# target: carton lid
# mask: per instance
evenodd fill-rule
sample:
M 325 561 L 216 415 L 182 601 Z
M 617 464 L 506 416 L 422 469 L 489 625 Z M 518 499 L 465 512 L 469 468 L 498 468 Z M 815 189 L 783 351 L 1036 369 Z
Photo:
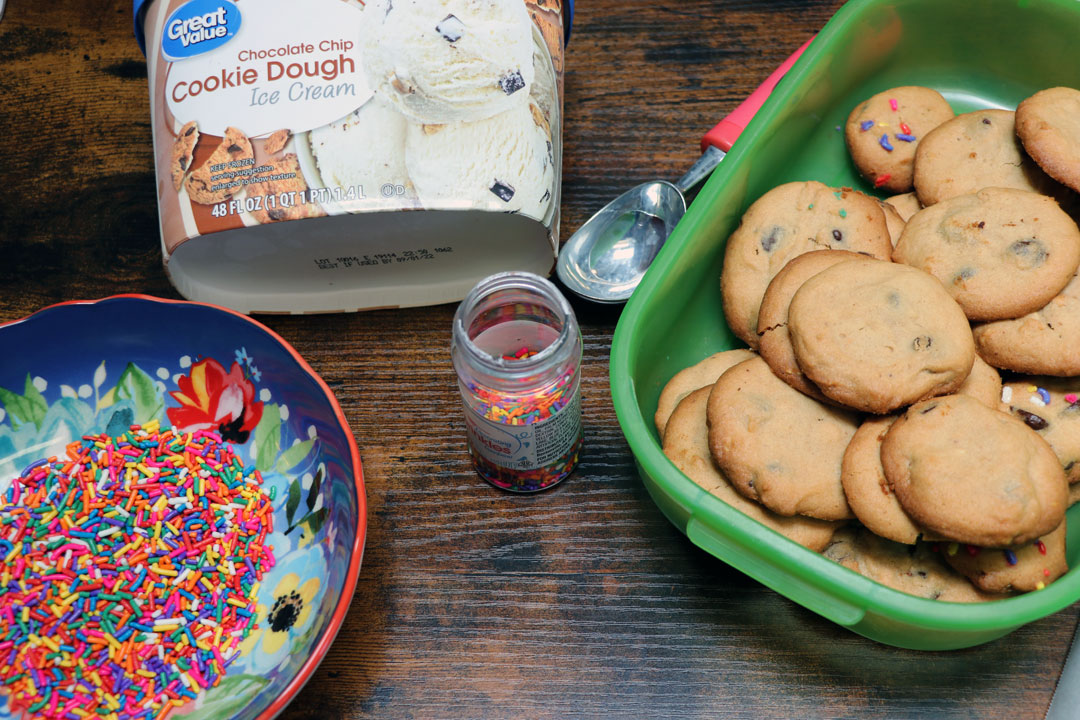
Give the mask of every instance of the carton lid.
M 143 22 L 144 16 L 152 0 L 133 0 L 133 8 L 134 34 L 140 48 L 145 56 L 145 38 L 143 26 Z M 565 0 L 565 11 L 564 39 L 567 44 L 570 38 L 572 24 L 574 11 L 574 0 Z
M 145 39 L 143 27 L 143 15 L 144 15 L 150 0 L 133 0 L 134 35 L 145 56 Z

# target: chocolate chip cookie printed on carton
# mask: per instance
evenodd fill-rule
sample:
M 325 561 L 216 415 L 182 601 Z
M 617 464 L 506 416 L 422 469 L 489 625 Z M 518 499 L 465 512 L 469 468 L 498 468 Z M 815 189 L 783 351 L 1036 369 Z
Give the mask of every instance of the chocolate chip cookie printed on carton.
M 136 33 L 147 54 L 162 247 L 166 271 L 182 295 L 248 312 L 332 312 L 459 301 L 484 276 L 511 269 L 549 275 L 558 249 L 563 53 L 573 3 L 551 0 L 308 0 L 300 7 L 292 0 L 134 0 Z

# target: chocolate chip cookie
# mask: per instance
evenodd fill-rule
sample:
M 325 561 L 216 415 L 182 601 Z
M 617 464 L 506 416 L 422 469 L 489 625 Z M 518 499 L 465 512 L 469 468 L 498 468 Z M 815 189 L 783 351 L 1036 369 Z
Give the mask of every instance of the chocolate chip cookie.
M 789 306 L 793 295 L 807 280 L 825 269 L 842 261 L 858 259 L 863 256 L 844 250 L 824 250 L 799 255 L 786 264 L 769 283 L 762 300 L 758 318 L 759 352 L 776 375 L 793 387 L 810 396 L 824 402 L 829 401 L 804 374 L 797 363 L 787 327 Z
M 199 133 L 196 121 L 189 121 L 181 127 L 173 143 L 170 160 L 170 170 L 174 188 L 178 192 L 183 184 L 184 178 L 192 163 L 194 155 L 194 150 L 199 140 Z
M 783 517 L 736 492 L 714 463 L 710 452 L 706 416 L 710 387 L 705 387 L 691 393 L 682 400 L 671 414 L 664 437 L 663 452 L 683 473 L 709 493 L 736 509 L 796 542 L 818 552 L 822 550 L 842 523 L 825 521 L 803 516 Z
M 892 245 L 895 247 L 906 225 L 906 221 L 901 216 L 894 206 L 885 201 L 881 201 L 881 206 L 886 218 L 886 222 Z
M 868 417 L 860 426 L 846 449 L 843 461 L 841 478 L 847 500 L 857 518 L 870 530 L 883 537 L 896 542 L 912 544 L 919 539 L 921 531 L 903 509 L 888 483 L 881 462 L 881 443 L 898 415 Z M 971 396 L 991 408 L 998 407 L 1002 393 L 1002 382 L 998 372 L 977 357 L 972 372 L 957 392 Z
M 913 192 L 909 192 L 886 198 L 885 202 L 894 208 L 900 216 L 906 223 L 917 212 L 922 209 L 922 205 L 919 203 L 917 195 Z
M 745 349 L 736 349 L 716 353 L 677 373 L 666 384 L 662 390 L 658 402 L 658 406 L 654 416 L 654 422 L 661 438 L 664 437 L 666 425 L 671 414 L 682 399 L 697 389 L 712 386 L 722 373 L 734 365 L 755 356 L 753 352 Z
M 1057 87 L 1043 90 L 1022 101 L 1016 108 L 1016 132 L 1026 151 L 1047 174 L 1075 190 L 1080 191 L 1080 90 L 1067 87 Z
M 325 216 L 325 212 L 318 203 L 297 201 L 286 203 L 282 202 L 282 198 L 299 198 L 304 196 L 308 188 L 296 155 L 289 152 L 280 158 L 271 158 L 266 164 L 272 167 L 265 181 L 247 185 L 247 197 L 261 198 L 258 208 L 251 213 L 262 224 L 282 221 Z
M 909 545 L 892 542 L 860 528 L 844 528 L 837 532 L 823 555 L 862 575 L 899 591 L 929 599 L 953 602 L 980 602 L 999 599 L 1005 596 L 981 592 L 964 577 L 951 569 L 925 544 Z
M 1080 229 L 1052 198 L 1023 190 L 989 187 L 972 194 L 949 198 L 923 210 L 909 221 L 893 253 L 893 260 L 922 269 L 938 279 L 972 321 L 985 321 L 1016 318 L 1043 307 L 1066 286 L 1080 265 Z
M 285 147 L 293 135 L 290 130 L 286 128 L 282 128 L 273 132 L 265 141 L 264 146 L 265 153 L 274 154 L 281 152 Z
M 196 203 L 207 205 L 219 203 L 235 195 L 240 189 L 235 187 L 220 188 L 216 187 L 215 176 L 227 169 L 234 169 L 238 167 L 230 164 L 253 159 L 253 151 L 249 140 L 243 132 L 233 127 L 227 127 L 224 136 L 218 146 L 204 163 L 189 174 L 184 184 L 189 198 Z
M 948 395 L 914 404 L 891 426 L 882 444 L 881 461 L 888 481 L 903 508 L 916 525 L 947 539 L 984 547 L 1010 547 L 1036 539 L 1053 531 L 1064 518 L 1068 485 L 1061 465 L 1046 441 L 1018 419 L 963 395 Z
M 858 426 L 858 416 L 845 410 L 825 405 L 792 388 L 774 375 L 763 358 L 755 357 L 731 368 L 718 379 L 712 389 L 708 405 L 709 444 L 714 460 L 739 493 L 784 516 L 800 514 L 827 520 L 840 520 L 852 517 L 840 480 L 841 463 L 845 449 Z
M 1060 191 L 1060 186 L 1042 171 L 1024 151 L 1015 133 L 1014 112 L 1005 110 L 987 109 L 962 114 L 944 123 L 925 136 L 916 151 L 914 178 L 915 189 L 922 206 L 929 206 L 951 197 L 973 193 L 985 187 L 1007 187 L 1051 195 Z
M 752 348 L 757 348 L 757 316 L 764 293 L 770 281 L 793 257 L 816 250 L 840 249 L 867 253 L 881 259 L 889 259 L 892 248 L 884 215 L 877 200 L 848 188 L 834 189 L 816 181 L 788 183 L 770 190 L 753 203 L 743 216 L 740 225 L 727 241 L 721 284 L 724 312 L 729 326 L 735 334 Z
M 1080 275 L 1073 277 L 1065 288 L 1043 307 L 1019 318 L 978 324 L 973 327 L 973 334 L 978 352 L 986 361 L 995 367 L 1032 375 L 1076 376 L 1080 373 Z
M 898 543 L 913 544 L 918 540 L 921 530 L 904 511 L 888 483 L 883 470 L 880 457 L 881 443 L 897 416 L 868 417 L 859 427 L 845 451 L 842 463 L 841 480 L 848 503 L 857 519 L 875 534 Z
M 861 411 L 884 414 L 918 400 L 954 391 L 968 377 L 974 361 L 974 347 L 970 327 L 962 310 L 934 277 L 906 265 L 869 259 L 848 260 L 829 267 L 806 281 L 793 296 L 788 313 L 788 329 L 798 365 L 810 380 L 830 399 Z
M 973 397 L 989 407 L 993 408 L 998 407 L 1002 394 L 1002 379 L 1000 373 L 976 354 L 972 370 L 956 392 Z

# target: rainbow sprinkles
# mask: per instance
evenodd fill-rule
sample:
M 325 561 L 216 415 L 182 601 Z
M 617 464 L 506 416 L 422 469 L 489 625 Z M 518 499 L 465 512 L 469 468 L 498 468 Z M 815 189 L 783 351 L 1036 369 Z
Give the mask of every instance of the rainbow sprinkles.
M 5 557 L 0 575 L 0 682 L 12 709 L 36 718 L 160 719 L 194 699 L 200 691 L 218 684 L 256 622 L 256 592 L 264 573 L 274 566 L 273 548 L 263 543 L 272 531 L 272 494 L 264 492 L 260 472 L 245 466 L 216 432 L 161 430 L 154 421 L 118 436 L 87 436 L 68 445 L 65 458 L 51 458 L 31 464 L 0 496 L 0 553 Z

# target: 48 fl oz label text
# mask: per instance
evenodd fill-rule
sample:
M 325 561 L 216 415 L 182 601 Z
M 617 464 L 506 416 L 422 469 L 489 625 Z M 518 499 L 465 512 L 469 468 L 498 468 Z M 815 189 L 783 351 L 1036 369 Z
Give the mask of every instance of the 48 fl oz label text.
M 362 185 L 314 188 L 297 191 L 287 191 L 235 198 L 215 204 L 211 211 L 213 217 L 222 217 L 243 213 L 280 208 L 287 208 L 312 202 L 326 202 L 345 203 L 370 199 Z M 406 188 L 400 184 L 386 183 L 378 188 L 378 197 L 389 198 L 406 194 Z

